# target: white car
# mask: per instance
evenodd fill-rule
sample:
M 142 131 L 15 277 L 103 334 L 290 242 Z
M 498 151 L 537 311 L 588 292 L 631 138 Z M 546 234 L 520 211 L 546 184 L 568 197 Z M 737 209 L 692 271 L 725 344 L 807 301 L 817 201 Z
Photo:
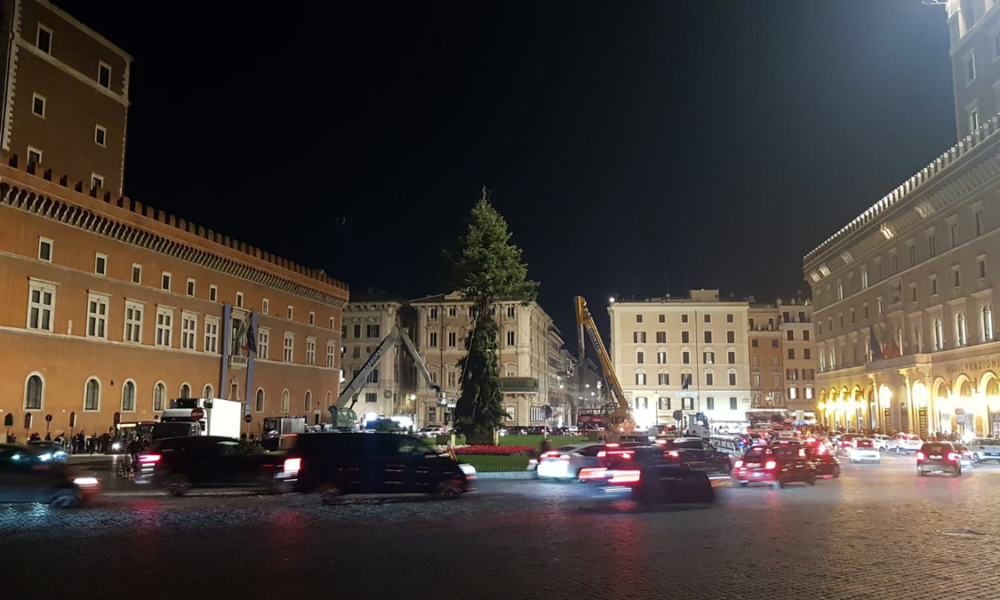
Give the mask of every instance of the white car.
M 892 438 L 887 435 L 877 434 L 871 437 L 874 447 L 878 450 L 887 452 L 889 448 L 889 443 Z
M 448 433 L 446 428 L 442 426 L 425 426 L 418 431 L 416 435 L 419 437 L 423 437 L 428 438 L 435 437 L 438 435 L 444 435 Z
M 853 444 L 847 448 L 848 457 L 851 463 L 864 462 L 868 462 L 881 463 L 881 454 L 877 448 L 875 448 L 873 440 L 868 438 L 857 438 L 853 440 Z
M 916 453 L 921 449 L 923 442 L 918 435 L 900 433 L 896 435 L 890 440 L 888 448 L 898 454 L 905 452 L 908 453 Z
M 983 461 L 992 460 L 1000 463 L 1000 439 L 992 438 L 973 438 L 968 444 L 974 462 L 978 463 Z

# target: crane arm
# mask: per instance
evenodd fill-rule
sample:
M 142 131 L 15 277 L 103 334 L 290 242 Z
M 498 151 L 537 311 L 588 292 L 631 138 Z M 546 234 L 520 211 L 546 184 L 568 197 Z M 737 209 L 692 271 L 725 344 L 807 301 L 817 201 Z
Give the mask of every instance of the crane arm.
M 613 364 L 600 336 L 584 298 L 577 296 L 575 300 L 576 315 L 579 332 L 579 341 L 580 359 L 583 360 L 585 345 L 582 333 L 586 332 L 596 350 L 598 357 L 616 404 L 617 408 L 611 416 L 613 423 L 624 431 L 630 431 L 634 426 L 634 422 L 628 402 L 614 368 Z
M 352 407 L 356 397 L 367 382 L 368 377 L 386 353 L 400 337 L 402 332 L 398 326 L 394 326 L 390 332 L 380 343 L 361 368 L 345 388 L 336 402 L 336 408 L 340 409 Z
M 428 369 L 417 351 L 415 346 L 405 330 L 401 330 L 400 335 L 403 345 L 406 351 L 410 356 L 423 376 L 429 388 L 435 391 L 439 398 L 443 398 L 441 387 L 434 382 Z

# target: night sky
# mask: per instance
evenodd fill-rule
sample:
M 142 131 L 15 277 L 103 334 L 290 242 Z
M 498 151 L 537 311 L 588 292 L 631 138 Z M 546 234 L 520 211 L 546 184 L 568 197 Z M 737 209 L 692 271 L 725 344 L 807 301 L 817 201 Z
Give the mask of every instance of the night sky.
M 355 291 L 373 287 L 408 298 L 445 291 L 443 249 L 453 245 L 484 183 L 521 246 L 532 278 L 542 283 L 540 301 L 573 344 L 572 295 L 585 295 L 601 323 L 608 295 L 639 299 L 708 286 L 761 301 L 808 291 L 801 274 L 801 256 L 954 143 L 954 116 L 944 10 L 915 0 L 574 2 L 419 2 L 273 3 L 262 11 L 241 3 L 228 10 L 210 3 L 156 4 L 129 0 L 57 2 L 134 54 L 125 182 L 126 195 L 345 280 Z

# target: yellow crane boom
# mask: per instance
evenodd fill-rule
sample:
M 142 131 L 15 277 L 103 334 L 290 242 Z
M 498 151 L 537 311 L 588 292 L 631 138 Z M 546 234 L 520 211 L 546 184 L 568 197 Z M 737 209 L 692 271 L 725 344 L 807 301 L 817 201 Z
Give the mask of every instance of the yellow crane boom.
M 578 295 L 574 300 L 578 330 L 579 356 L 582 362 L 585 355 L 585 333 L 590 339 L 598 355 L 605 378 L 608 382 L 615 405 L 614 409 L 609 416 L 609 429 L 622 433 L 631 433 L 635 428 L 635 422 L 629 405 L 608 353 L 600 336 L 584 298 Z

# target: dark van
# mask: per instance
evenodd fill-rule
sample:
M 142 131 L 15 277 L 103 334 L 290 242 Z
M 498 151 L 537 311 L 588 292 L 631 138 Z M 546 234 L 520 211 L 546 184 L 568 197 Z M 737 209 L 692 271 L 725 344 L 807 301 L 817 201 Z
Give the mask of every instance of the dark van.
M 342 495 L 354 493 L 406 493 L 421 492 L 434 494 L 446 498 L 456 498 L 473 487 L 459 463 L 447 456 L 440 455 L 424 442 L 412 436 L 386 433 L 310 433 L 298 435 L 277 476 L 284 490 L 307 493 L 317 491 L 325 504 L 335 503 Z

